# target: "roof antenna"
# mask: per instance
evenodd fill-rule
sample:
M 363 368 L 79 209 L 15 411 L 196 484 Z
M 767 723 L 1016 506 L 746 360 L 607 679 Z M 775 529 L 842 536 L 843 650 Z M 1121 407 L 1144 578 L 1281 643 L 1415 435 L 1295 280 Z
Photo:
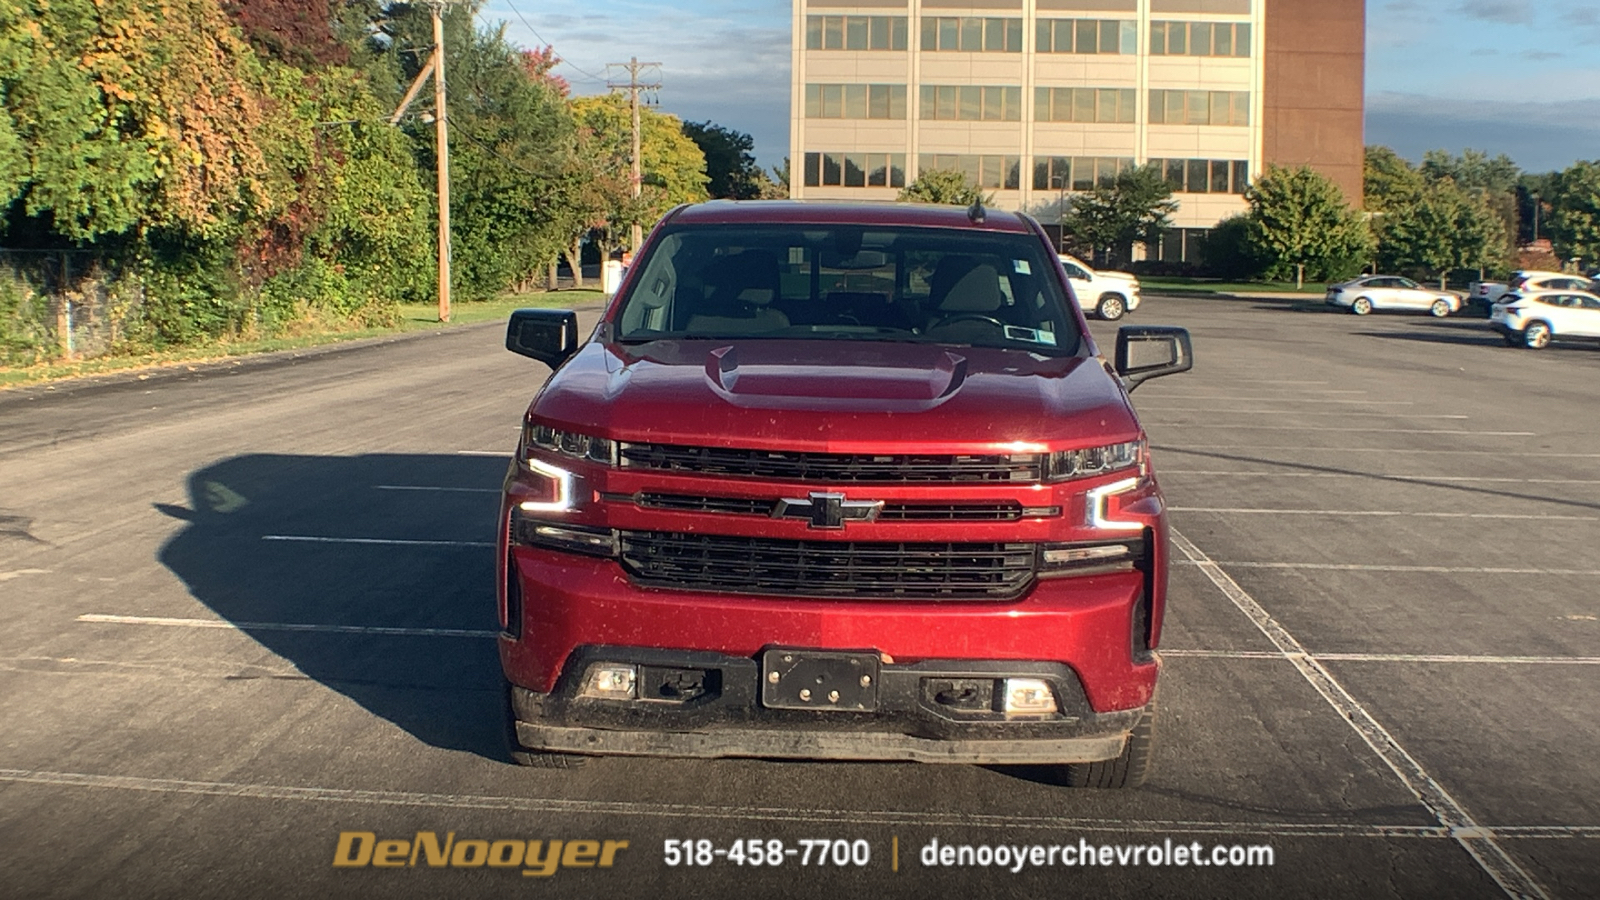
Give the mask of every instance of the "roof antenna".
M 986 213 L 981 192 L 980 191 L 974 201 L 967 211 L 967 216 L 970 222 L 974 224 L 983 224 L 986 219 Z

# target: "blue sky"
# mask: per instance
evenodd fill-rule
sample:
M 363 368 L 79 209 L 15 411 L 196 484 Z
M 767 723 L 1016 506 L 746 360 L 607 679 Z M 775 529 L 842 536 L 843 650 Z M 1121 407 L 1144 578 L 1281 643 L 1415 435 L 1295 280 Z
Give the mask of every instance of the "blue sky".
M 1386 144 L 1415 161 L 1427 149 L 1442 148 L 1457 152 L 1466 147 L 1508 154 L 1529 172 L 1561 168 L 1578 159 L 1600 158 L 1600 0 L 1368 0 L 1366 143 Z M 606 65 L 633 57 L 663 64 L 660 107 L 691 121 L 709 120 L 753 135 L 759 162 L 773 166 L 788 153 L 788 100 L 791 3 L 787 0 L 488 0 L 482 19 L 507 22 L 509 39 L 525 46 L 553 45 L 566 62 L 557 69 L 580 94 L 605 91 Z

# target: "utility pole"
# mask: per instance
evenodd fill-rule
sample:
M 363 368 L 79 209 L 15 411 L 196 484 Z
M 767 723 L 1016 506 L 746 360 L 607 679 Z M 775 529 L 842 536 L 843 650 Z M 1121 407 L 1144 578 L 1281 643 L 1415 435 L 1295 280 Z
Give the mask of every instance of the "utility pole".
M 442 12 L 446 0 L 435 0 L 429 3 L 435 46 L 432 61 L 434 83 L 438 208 L 438 320 L 447 323 L 451 315 L 451 255 L 450 188 L 445 57 L 445 42 Z
M 630 180 L 632 196 L 636 201 L 642 194 L 640 91 L 645 90 L 659 90 L 662 86 L 659 80 L 646 83 L 640 81 L 641 71 L 654 70 L 651 74 L 659 79 L 660 62 L 640 63 L 636 57 L 632 57 L 629 62 L 609 64 L 626 70 L 629 76 L 627 84 L 607 80 L 608 87 L 614 90 L 623 89 L 629 90 L 632 122 L 632 147 Z M 636 254 L 642 241 L 642 226 L 636 222 L 631 229 L 630 250 Z
M 428 4 L 431 12 L 434 47 L 429 59 L 411 84 L 398 107 L 389 120 L 391 126 L 398 124 L 429 78 L 433 77 L 435 108 L 433 118 L 436 142 L 436 164 L 439 211 L 437 246 L 438 270 L 438 320 L 448 323 L 451 312 L 451 251 L 449 158 L 446 98 L 444 36 L 442 14 L 443 8 L 453 0 L 431 0 Z

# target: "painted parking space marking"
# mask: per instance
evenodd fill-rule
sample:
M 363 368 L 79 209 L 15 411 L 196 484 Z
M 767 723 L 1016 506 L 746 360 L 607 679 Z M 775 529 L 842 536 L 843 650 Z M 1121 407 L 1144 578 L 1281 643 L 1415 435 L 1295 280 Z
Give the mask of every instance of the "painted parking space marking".
M 239 622 L 209 619 L 119 615 L 90 613 L 79 615 L 77 621 L 87 623 L 135 625 L 212 629 L 227 629 L 241 631 L 275 631 L 380 635 L 391 636 L 493 638 L 498 632 L 487 630 L 349 625 L 307 623 Z
M 1239 430 L 1306 431 L 1335 431 L 1347 433 L 1373 433 L 1408 434 L 1535 437 L 1537 433 L 1522 431 L 1481 431 L 1450 429 L 1351 428 L 1343 426 L 1299 426 L 1275 424 L 1248 425 L 1201 423 L 1164 422 L 1145 423 L 1146 427 L 1193 428 Z M 1240 449 L 1232 445 L 1227 445 L 1228 449 Z
M 1171 529 L 1171 541 L 1190 562 L 1199 566 L 1207 577 L 1295 667 L 1303 677 L 1389 767 L 1465 851 L 1487 872 L 1510 898 L 1548 898 L 1548 894 L 1498 843 L 1493 833 L 1477 822 L 1316 658 L 1225 571 L 1179 531 Z
M 1444 664 L 1541 665 L 1574 665 L 1585 666 L 1600 665 L 1600 657 L 1503 656 L 1459 654 L 1404 654 L 1327 652 L 1309 654 L 1319 661 Z M 1164 658 L 1270 660 L 1287 660 L 1289 655 L 1278 651 L 1255 651 L 1176 649 L 1160 649 L 1160 655 Z
M 1214 821 L 949 813 L 885 809 L 826 809 L 639 802 L 369 790 L 93 774 L 86 773 L 0 768 L 0 782 L 60 787 L 292 801 L 555 814 L 603 814 L 635 817 L 925 827 L 976 827 L 996 829 L 1070 830 L 1113 833 L 1234 834 L 1280 836 L 1448 839 L 1491 844 L 1494 838 L 1600 838 L 1600 825 L 1473 826 L 1470 837 L 1439 825 L 1408 825 L 1354 822 Z
M 1208 456 L 1212 454 L 1199 451 L 1236 450 L 1246 449 L 1252 453 L 1264 451 L 1363 453 L 1450 455 L 1486 455 L 1505 456 L 1507 451 L 1503 449 L 1486 450 L 1474 449 L 1413 449 L 1358 447 L 1300 446 L 1251 446 L 1244 448 L 1234 444 L 1215 445 L 1187 444 L 1179 446 L 1152 443 L 1153 447 L 1164 452 Z M 1515 455 L 1519 458 L 1563 458 L 1600 459 L 1600 453 L 1586 452 L 1527 452 L 1518 450 Z M 1354 429 L 1330 429 L 1343 431 Z
M 365 545 L 402 546 L 417 546 L 491 548 L 495 546 L 494 542 L 470 541 L 392 539 L 290 535 L 263 535 L 261 539 L 265 541 Z
M 1163 468 L 1159 474 L 1163 476 L 1203 476 L 1273 478 L 1377 478 L 1388 480 L 1413 481 L 1425 484 L 1429 482 L 1464 483 L 1566 484 L 1600 484 L 1600 479 L 1563 479 L 1396 474 L 1361 472 L 1314 472 L 1271 470 L 1187 470 Z M 1281 463 L 1280 465 L 1298 465 L 1293 463 Z
M 454 487 L 421 485 L 375 485 L 373 489 L 393 491 L 432 492 L 486 493 L 497 494 L 501 492 L 499 488 Z
M 1464 414 L 1428 414 L 1424 415 L 1404 413 L 1370 412 L 1359 410 L 1350 410 L 1304 411 L 1288 409 L 1232 409 L 1205 407 L 1145 407 L 1138 410 L 1141 414 L 1154 412 L 1169 413 L 1212 413 L 1258 415 L 1332 416 L 1355 416 L 1372 418 L 1431 419 L 1465 420 L 1471 417 Z
M 1375 572 L 1402 572 L 1456 574 L 1549 575 L 1562 576 L 1600 576 L 1600 569 L 1582 569 L 1519 567 L 1496 567 L 1364 564 L 1340 563 L 1257 561 L 1220 561 L 1215 564 L 1234 569 L 1270 569 Z M 1197 565 L 1193 560 L 1179 559 L 1173 561 L 1180 564 Z
M 1600 521 L 1600 516 L 1576 516 L 1545 514 L 1480 513 L 1433 511 L 1299 509 L 1231 507 L 1188 507 L 1170 506 L 1170 511 L 1196 513 L 1327 516 L 1444 518 L 1453 519 L 1534 520 L 1563 521 Z

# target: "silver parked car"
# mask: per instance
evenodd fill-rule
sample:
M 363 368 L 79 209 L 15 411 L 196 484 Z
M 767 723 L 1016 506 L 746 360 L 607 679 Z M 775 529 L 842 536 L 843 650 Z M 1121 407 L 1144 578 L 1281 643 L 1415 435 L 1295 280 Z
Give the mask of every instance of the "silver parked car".
M 1424 288 L 1414 281 L 1400 276 L 1372 275 L 1329 286 L 1325 299 L 1326 304 L 1347 308 L 1357 315 L 1365 315 L 1375 310 L 1426 311 L 1437 317 L 1444 317 L 1460 310 L 1462 302 L 1460 296 L 1451 292 Z

